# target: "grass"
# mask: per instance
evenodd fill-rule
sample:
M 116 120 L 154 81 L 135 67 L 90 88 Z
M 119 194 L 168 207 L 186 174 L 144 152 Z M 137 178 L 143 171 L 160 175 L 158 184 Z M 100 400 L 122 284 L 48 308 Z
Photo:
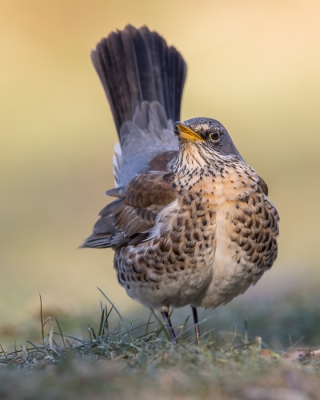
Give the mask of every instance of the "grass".
M 43 318 L 42 301 L 40 297 L 41 343 L 37 344 L 30 341 L 11 352 L 7 352 L 2 348 L 0 355 L 0 399 L 28 399 L 32 400 L 61 399 L 115 399 L 168 399 L 172 398 L 185 399 L 199 398 L 230 399 L 318 399 L 320 391 L 320 351 L 305 348 L 299 349 L 293 346 L 286 352 L 274 352 L 258 337 L 252 339 L 246 330 L 243 335 L 236 330 L 218 335 L 209 327 L 203 331 L 200 346 L 196 345 L 192 327 L 188 326 L 187 318 L 176 331 L 179 335 L 179 343 L 175 345 L 169 341 L 163 325 L 151 314 L 148 321 L 140 325 L 135 321 L 125 321 L 115 306 L 106 297 L 107 305 L 101 307 L 100 322 L 93 327 L 89 325 L 87 338 L 78 338 L 63 332 L 58 320 L 51 317 Z

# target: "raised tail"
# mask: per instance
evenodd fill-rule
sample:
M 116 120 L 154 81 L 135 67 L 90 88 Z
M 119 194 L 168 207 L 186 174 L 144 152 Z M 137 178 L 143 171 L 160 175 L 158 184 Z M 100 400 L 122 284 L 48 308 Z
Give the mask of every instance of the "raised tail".
M 123 30 L 112 33 L 100 42 L 92 53 L 92 60 L 108 98 L 120 141 L 120 146 L 116 145 L 116 154 L 114 158 L 114 167 L 115 183 L 117 187 L 125 186 L 138 175 L 150 171 L 167 171 L 170 164 L 178 152 L 179 146 L 178 140 L 173 131 L 173 122 L 180 119 L 180 110 L 183 88 L 186 76 L 186 65 L 180 53 L 173 47 L 169 47 L 161 36 L 145 27 L 137 29 L 129 25 Z M 94 227 L 93 233 L 84 243 L 81 247 L 116 247 L 130 243 L 137 239 L 123 233 L 115 224 L 115 216 L 118 212 L 119 201 L 115 200 L 101 211 L 100 218 Z M 139 229 L 143 235 L 150 224 L 145 226 L 139 225 Z
M 145 26 L 137 29 L 128 24 L 122 31 L 112 32 L 108 37 L 101 40 L 91 54 L 92 61 L 102 83 L 109 102 L 119 137 L 121 143 L 120 129 L 124 122 L 132 120 L 138 106 L 144 101 L 152 102 L 156 101 L 160 103 L 165 111 L 167 119 L 175 121 L 180 119 L 180 110 L 183 88 L 186 76 L 186 63 L 178 51 L 172 46 L 168 46 L 163 38 L 157 32 L 152 32 Z

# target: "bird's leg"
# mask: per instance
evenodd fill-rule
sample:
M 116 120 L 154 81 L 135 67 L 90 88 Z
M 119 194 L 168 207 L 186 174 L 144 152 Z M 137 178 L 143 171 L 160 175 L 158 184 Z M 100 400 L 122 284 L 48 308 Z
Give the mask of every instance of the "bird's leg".
M 197 308 L 193 306 L 191 306 L 193 315 L 194 322 L 195 328 L 196 339 L 198 344 L 199 344 L 200 334 L 200 330 L 198 318 Z
M 163 307 L 161 311 L 161 314 L 164 320 L 165 326 L 167 330 L 172 341 L 172 342 L 177 343 L 177 338 L 173 329 L 169 315 L 169 311 L 168 307 Z

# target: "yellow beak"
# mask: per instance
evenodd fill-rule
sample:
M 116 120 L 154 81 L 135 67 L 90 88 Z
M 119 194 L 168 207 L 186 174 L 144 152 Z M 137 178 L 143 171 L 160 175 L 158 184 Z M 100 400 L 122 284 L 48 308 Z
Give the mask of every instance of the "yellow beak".
M 204 142 L 205 140 L 198 134 L 192 130 L 186 125 L 183 123 L 178 121 L 173 124 L 177 127 L 177 129 L 173 131 L 178 135 L 180 139 L 185 139 L 193 142 L 198 140 Z

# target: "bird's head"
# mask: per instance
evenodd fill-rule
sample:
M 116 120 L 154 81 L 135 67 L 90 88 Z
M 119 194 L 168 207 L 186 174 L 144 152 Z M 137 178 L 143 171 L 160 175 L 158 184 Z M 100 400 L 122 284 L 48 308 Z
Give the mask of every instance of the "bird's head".
M 242 158 L 225 127 L 219 121 L 208 118 L 200 117 L 181 122 L 175 122 L 176 129 L 173 131 L 178 135 L 180 142 L 180 151 L 183 153 L 189 153 L 198 158 L 202 158 L 206 164 L 211 163 L 219 159 L 229 160 L 233 159 L 242 160 Z

